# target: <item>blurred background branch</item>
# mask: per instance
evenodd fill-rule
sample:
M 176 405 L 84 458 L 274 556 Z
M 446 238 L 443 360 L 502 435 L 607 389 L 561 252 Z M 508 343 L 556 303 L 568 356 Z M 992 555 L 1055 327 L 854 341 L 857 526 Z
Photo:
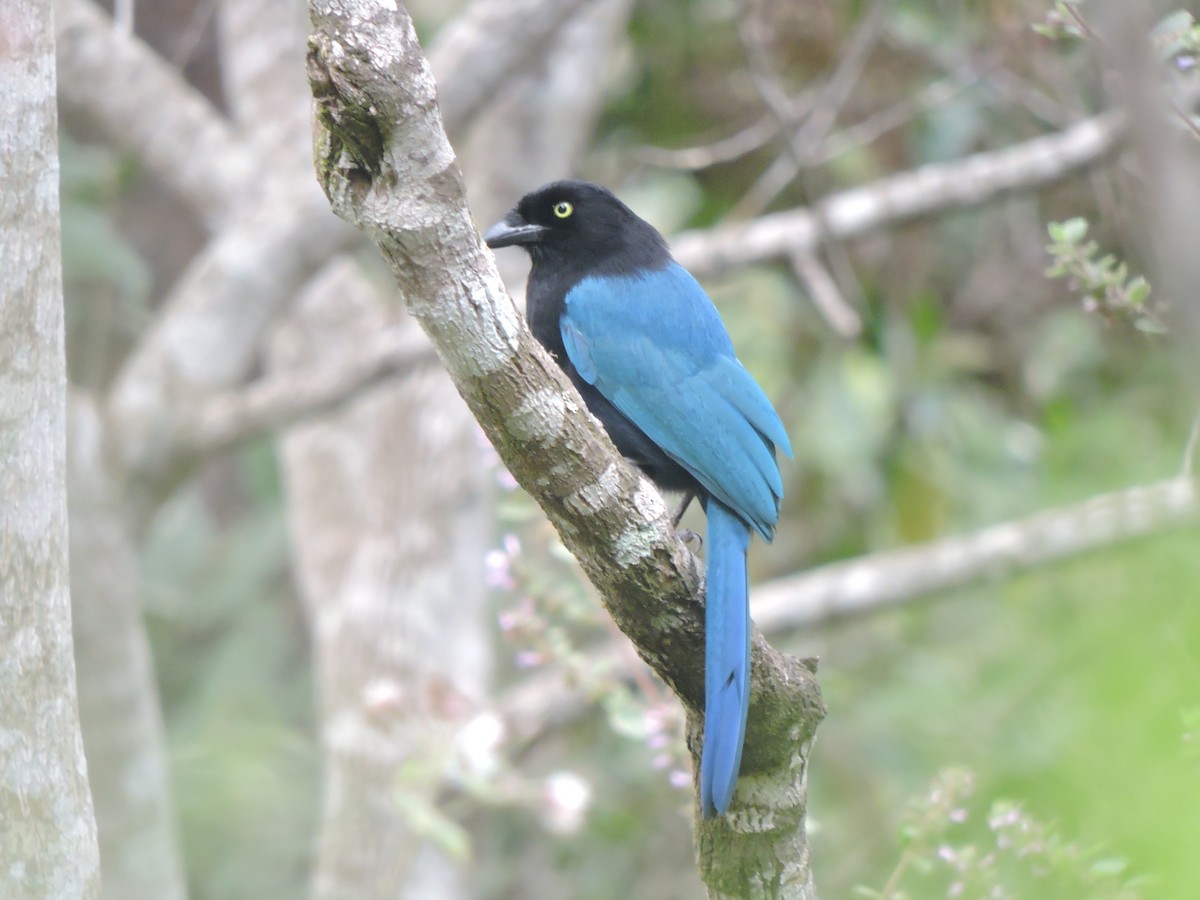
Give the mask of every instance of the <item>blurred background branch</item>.
M 983 528 L 977 532 L 820 566 L 758 585 L 752 600 L 752 615 L 759 628 L 774 641 L 794 632 L 803 641 L 813 628 L 826 627 L 843 619 L 883 612 L 897 605 L 935 599 L 952 603 L 955 591 L 988 582 L 998 582 L 1080 556 L 1200 523 L 1200 503 L 1193 478 L 1188 476 L 1094 497 L 1084 501 Z M 528 678 L 498 698 L 497 710 L 510 736 L 509 752 L 519 756 L 551 732 L 577 722 L 601 696 L 595 691 L 597 680 L 629 678 L 630 656 L 617 647 L 605 647 L 573 662 L 571 668 L 544 672 Z M 592 673 L 593 683 L 572 686 L 580 671 Z
M 1117 148 L 1123 129 L 1119 115 L 1109 113 L 1081 122 L 1058 134 L 1042 136 L 1005 150 L 983 153 L 950 163 L 929 165 L 826 197 L 813 210 L 801 208 L 762 216 L 750 222 L 679 235 L 673 242 L 674 256 L 689 269 L 704 274 L 716 273 L 727 267 L 813 249 L 827 241 L 859 236 L 920 216 L 938 214 L 985 202 L 1007 191 L 1035 189 L 1095 164 Z

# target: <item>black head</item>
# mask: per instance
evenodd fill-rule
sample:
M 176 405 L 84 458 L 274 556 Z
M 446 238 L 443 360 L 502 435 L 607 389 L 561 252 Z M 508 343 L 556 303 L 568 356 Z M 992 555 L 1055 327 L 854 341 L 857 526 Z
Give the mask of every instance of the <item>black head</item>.
M 605 188 L 583 181 L 560 181 L 550 183 L 523 197 L 504 219 L 485 232 L 484 239 L 492 249 L 519 245 L 529 252 L 535 263 L 550 262 L 572 266 L 604 267 L 619 262 L 621 267 L 659 267 L 669 259 L 666 243 L 660 234 Z

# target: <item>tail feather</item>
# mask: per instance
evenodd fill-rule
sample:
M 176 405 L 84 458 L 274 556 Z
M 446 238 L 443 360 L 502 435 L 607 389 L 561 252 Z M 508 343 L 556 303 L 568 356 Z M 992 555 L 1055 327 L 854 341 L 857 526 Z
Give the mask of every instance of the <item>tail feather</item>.
M 706 593 L 705 723 L 701 760 L 700 783 L 702 811 L 705 818 L 723 815 L 728 808 L 740 767 L 749 700 L 750 637 L 746 556 L 750 538 L 749 527 L 731 510 L 711 497 L 706 504 L 708 527 Z

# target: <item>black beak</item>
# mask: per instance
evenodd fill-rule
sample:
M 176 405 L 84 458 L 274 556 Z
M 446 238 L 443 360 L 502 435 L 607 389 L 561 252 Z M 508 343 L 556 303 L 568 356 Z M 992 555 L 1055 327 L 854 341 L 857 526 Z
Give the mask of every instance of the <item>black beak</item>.
M 548 229 L 544 226 L 530 223 L 526 220 L 514 209 L 500 222 L 492 226 L 484 235 L 484 239 L 488 246 L 494 249 L 516 245 L 526 245 L 540 242 L 544 234 Z

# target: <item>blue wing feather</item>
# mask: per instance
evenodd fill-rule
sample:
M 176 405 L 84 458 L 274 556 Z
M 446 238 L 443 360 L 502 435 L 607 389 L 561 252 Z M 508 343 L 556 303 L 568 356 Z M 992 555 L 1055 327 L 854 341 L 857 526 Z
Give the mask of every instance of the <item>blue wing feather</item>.
M 770 540 L 778 513 L 782 484 L 773 451 L 775 446 L 790 457 L 792 450 L 781 422 L 763 391 L 737 359 L 718 312 L 694 277 L 674 263 L 664 269 L 625 276 L 589 277 L 568 291 L 560 327 L 567 355 L 582 377 L 596 388 L 655 443 L 690 472 L 709 492 Z
M 561 336 L 569 358 L 582 378 L 589 384 L 595 384 L 598 374 L 594 362 L 591 357 L 590 348 L 586 339 L 568 318 L 564 316 L 560 324 Z

